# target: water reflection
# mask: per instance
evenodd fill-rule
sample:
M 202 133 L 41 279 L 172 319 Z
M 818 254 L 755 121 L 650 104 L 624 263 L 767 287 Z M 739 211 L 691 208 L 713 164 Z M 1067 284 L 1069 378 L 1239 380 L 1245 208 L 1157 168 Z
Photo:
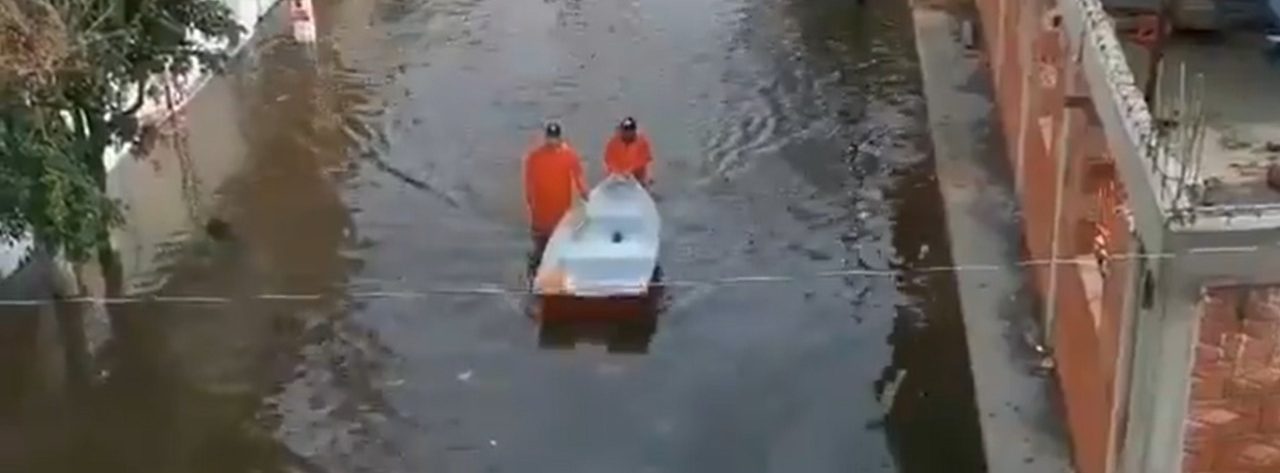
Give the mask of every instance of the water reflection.
M 595 298 L 582 298 L 565 296 L 541 296 L 536 301 L 536 318 L 539 324 L 538 341 L 540 347 L 551 349 L 570 349 L 582 344 L 604 345 L 610 353 L 623 353 L 642 354 L 648 352 L 649 346 L 656 331 L 663 293 L 661 286 L 655 286 L 646 295 L 633 297 Z
M 67 317 L 54 305 L 26 307 L 4 307 L 0 312 L 0 471 L 24 471 L 10 467 L 42 464 L 74 445 L 73 422 L 83 411 L 79 407 L 90 376 L 83 333 L 77 323 L 81 321 L 74 312 L 66 312 Z M 0 284 L 0 299 L 9 300 L 51 296 L 47 282 L 49 266 L 36 264 L 26 266 Z
M 548 299 L 538 302 L 532 323 L 498 297 L 468 295 L 349 301 L 350 293 L 519 281 L 528 244 L 519 189 L 519 156 L 527 144 L 522 128 L 561 115 L 593 172 L 614 117 L 640 115 L 662 152 L 657 164 L 667 270 L 681 281 L 759 274 L 808 274 L 851 267 L 881 269 L 910 265 L 923 242 L 892 237 L 911 232 L 944 239 L 930 227 L 938 218 L 900 201 L 913 194 L 924 209 L 937 209 L 937 200 L 900 177 L 929 171 L 910 149 L 849 156 L 845 148 L 868 126 L 902 127 L 905 117 L 875 112 L 868 90 L 892 88 L 851 78 L 882 73 L 861 66 L 864 49 L 883 62 L 911 50 L 870 41 L 883 33 L 835 1 L 652 0 L 619 7 L 608 2 L 400 1 L 324 0 L 317 4 L 321 40 L 314 53 L 270 41 L 250 51 L 241 70 L 221 87 L 236 94 L 208 105 L 228 118 L 191 140 L 192 155 L 160 159 L 158 175 L 145 161 L 132 168 L 131 225 L 118 235 L 126 254 L 126 291 L 227 297 L 229 304 L 110 307 L 118 335 L 103 358 L 107 379 L 90 391 L 71 446 L 51 449 L 74 468 L 19 468 L 23 471 L 739 471 L 874 471 L 890 462 L 883 432 L 865 427 L 883 414 L 870 388 L 884 365 L 912 370 L 900 387 L 889 439 L 904 457 L 928 457 L 952 437 L 902 435 L 904 431 L 935 432 L 946 403 L 939 384 L 962 386 L 963 359 L 937 349 L 962 338 L 954 326 L 924 341 L 910 311 L 949 315 L 932 283 L 871 278 L 676 290 L 637 300 Z M 552 353 L 584 344 L 646 356 L 616 357 Z M 315 294 L 308 301 L 261 301 L 257 293 Z M 53 325 L 27 322 L 14 331 L 47 334 Z M 211 216 L 227 222 L 202 229 Z
M 352 262 L 342 256 L 352 234 L 349 216 L 337 190 L 353 142 L 349 134 L 335 131 L 361 98 L 359 85 L 341 81 L 329 72 L 340 67 L 338 56 L 312 53 L 266 34 L 224 77 L 216 78 L 196 97 L 185 120 L 191 136 L 162 137 L 144 158 L 122 162 L 112 176 L 112 188 L 126 205 L 127 225 L 114 235 L 122 257 L 123 278 L 93 292 L 210 297 L 211 303 L 142 303 L 89 307 L 57 321 L 73 335 L 82 330 L 84 314 L 102 314 L 111 321 L 112 337 L 94 362 L 94 381 L 64 411 L 76 413 L 67 423 L 47 410 L 26 409 L 27 414 L 45 412 L 25 425 L 55 424 L 67 439 L 59 451 L 75 454 L 43 456 L 31 445 L 17 447 L 29 454 L 16 471 L 43 472 L 66 471 L 133 472 L 273 471 L 306 466 L 273 439 L 272 430 L 281 420 L 246 423 L 260 412 L 262 401 L 288 375 L 300 351 L 311 343 L 326 342 L 322 352 L 334 350 L 335 326 L 346 311 L 341 293 Z M 303 301 L 269 301 L 255 297 L 261 293 L 312 294 L 318 297 Z M 46 315 L 17 333 L 46 332 Z M 73 336 L 62 336 L 57 343 L 70 348 L 86 345 Z
M 528 303 L 531 314 L 538 323 L 538 347 L 545 349 L 572 349 L 582 344 L 604 345 L 609 353 L 645 354 L 657 329 L 658 318 L 665 292 L 662 283 L 662 267 L 657 267 L 654 272 L 650 288 L 644 295 L 623 297 L 591 298 L 556 295 L 542 295 L 529 297 Z M 545 249 L 545 241 L 535 237 L 532 248 L 527 257 L 526 281 L 533 281 L 541 261 L 541 254 Z

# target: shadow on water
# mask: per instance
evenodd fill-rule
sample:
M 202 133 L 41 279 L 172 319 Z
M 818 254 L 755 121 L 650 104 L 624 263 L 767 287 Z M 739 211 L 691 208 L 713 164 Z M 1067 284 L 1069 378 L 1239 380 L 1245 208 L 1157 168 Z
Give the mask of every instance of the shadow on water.
M 115 337 L 103 359 L 109 375 L 98 389 L 87 454 L 76 460 L 99 471 L 246 471 L 275 464 L 287 450 L 276 447 L 267 425 L 246 426 L 242 420 L 252 416 L 263 396 L 286 374 L 307 333 L 342 315 L 339 293 L 349 263 L 339 256 L 347 240 L 349 220 L 326 167 L 343 158 L 341 136 L 323 132 L 317 108 L 334 96 L 305 53 L 283 43 L 260 53 L 261 68 L 239 71 L 253 83 L 242 106 L 258 125 L 243 131 L 249 152 L 243 169 L 219 187 L 224 197 L 215 212 L 227 223 L 210 227 L 214 235 L 193 241 L 181 261 L 168 271 L 161 294 L 226 297 L 227 302 L 207 305 L 141 304 L 110 308 Z M 317 294 L 322 298 L 303 302 L 264 301 L 254 297 L 258 293 Z
M 604 346 L 609 353 L 643 354 L 648 352 L 650 343 L 656 333 L 666 291 L 663 285 L 663 271 L 660 266 L 655 268 L 649 289 L 642 296 L 582 297 L 558 295 L 530 295 L 526 303 L 532 317 L 537 323 L 539 349 L 573 349 L 582 344 Z M 545 251 L 545 241 L 534 237 L 533 246 L 527 257 L 526 280 L 533 281 L 541 261 L 541 252 Z
M 111 338 L 93 360 L 94 372 L 81 377 L 86 388 L 72 397 L 45 392 L 41 403 L 60 403 L 56 410 L 24 408 L 34 418 L 23 422 L 29 434 L 45 431 L 41 423 L 61 430 L 62 444 L 32 435 L 15 447 L 23 453 L 17 470 L 32 473 L 90 471 L 109 473 L 167 471 L 202 472 L 309 470 L 306 462 L 273 439 L 272 421 L 249 423 L 265 398 L 289 374 L 299 351 L 322 340 L 331 344 L 345 311 L 341 290 L 352 262 L 342 257 L 342 248 L 350 244 L 350 219 L 335 185 L 352 144 L 348 135 L 333 132 L 332 120 L 340 120 L 359 99 L 359 86 L 338 81 L 325 72 L 340 58 L 318 56 L 268 35 L 233 66 L 228 76 L 215 79 L 192 106 L 238 114 L 224 125 L 251 124 L 231 131 L 221 143 L 201 143 L 205 160 L 157 161 L 156 154 L 127 165 L 125 172 L 161 176 L 130 182 L 168 186 L 163 177 L 180 175 L 183 198 L 173 199 L 128 192 L 123 199 L 129 208 L 146 210 L 146 215 L 129 221 L 119 237 L 126 256 L 123 286 L 104 288 L 111 294 L 156 290 L 160 295 L 214 297 L 210 303 L 138 303 L 89 308 L 105 312 L 111 323 Z M 0 326 L 0 333 L 45 333 L 58 326 L 74 335 L 83 331 L 83 306 L 56 317 L 44 313 L 29 318 L 33 326 L 12 331 Z M 205 184 L 219 195 L 216 206 L 201 210 L 189 197 L 193 175 L 204 170 Z M 316 294 L 314 301 L 268 301 L 254 297 L 260 293 Z M 62 337 L 31 337 L 56 346 L 83 347 L 86 343 L 64 333 Z M 33 367 L 64 363 L 38 353 L 15 356 Z M 24 376 L 18 385 L 33 390 L 39 379 Z M 174 255 L 155 250 L 166 246 L 180 248 Z M 0 415 L 11 403 L 0 397 Z M 11 445 L 0 428 L 0 445 Z M 172 237 L 182 243 L 165 244 Z
M 347 292 L 518 279 L 525 242 L 515 161 L 525 138 L 513 132 L 564 110 L 567 130 L 603 138 L 616 114 L 684 118 L 645 121 L 659 145 L 665 268 L 675 280 L 852 269 L 907 269 L 950 262 L 931 163 L 920 143 L 922 113 L 905 8 L 886 2 L 801 1 L 669 0 L 634 2 L 621 9 L 603 2 L 395 1 L 319 1 L 322 40 L 315 57 L 285 45 L 254 48 L 234 77 L 236 133 L 198 146 L 227 156 L 190 159 L 194 166 L 232 177 L 194 182 L 178 172 L 166 194 L 136 193 L 128 278 L 132 290 L 227 297 L 223 304 L 109 306 L 114 332 L 82 397 L 46 396 L 33 408 L 31 392 L 70 391 L 53 382 L 0 388 L 0 456 L 12 450 L 40 460 L 17 472 L 494 471 L 889 471 L 980 472 L 977 426 L 953 281 L 946 277 L 868 278 L 670 290 L 637 300 L 546 300 L 532 322 L 490 296 L 356 300 Z M 25 360 L 61 358 L 58 317 L 38 314 L 0 327 L 3 337 L 1 351 Z M 546 348 L 599 344 L 616 353 L 645 353 L 604 367 L 592 356 L 547 356 Z M 10 415 L 77 433 L 38 449 L 25 428 L 8 429 Z M 315 294 L 306 301 L 258 301 L 258 293 Z M 339 27 L 345 65 L 325 41 Z M 219 197 L 190 206 L 181 197 L 202 191 Z M 23 363 L 23 379 L 37 379 L 42 363 Z M 209 215 L 226 222 L 196 236 Z M 601 144 L 584 137 L 582 152 L 594 154 Z
M 823 57 L 841 71 L 842 81 L 867 100 L 844 117 L 859 123 L 849 151 L 853 181 L 866 183 L 890 175 L 895 181 L 884 194 L 885 213 L 893 216 L 892 244 L 898 256 L 892 267 L 907 273 L 896 281 L 907 301 L 899 304 L 888 341 L 893 347 L 892 361 L 872 386 L 886 411 L 884 427 L 900 472 L 985 472 L 977 410 L 955 279 L 950 275 L 910 275 L 911 269 L 952 265 L 950 245 L 946 232 L 935 231 L 945 220 L 924 118 L 923 101 L 908 2 L 865 3 L 821 1 L 792 6 L 801 23 L 802 40 L 813 59 L 808 63 L 824 64 Z
M 539 347 L 551 349 L 571 349 L 582 343 L 605 346 L 610 353 L 623 353 L 642 354 L 647 352 L 658 325 L 658 302 L 661 298 L 660 291 L 656 290 L 645 296 L 629 298 L 576 298 L 560 296 L 542 296 L 538 302 Z
M 83 331 L 79 327 L 80 314 L 73 310 L 63 311 L 55 305 L 0 308 L 0 471 L 25 471 L 34 465 L 41 465 L 74 447 L 77 440 L 74 430 L 80 417 L 85 411 L 80 407 L 92 375 Z M 29 264 L 7 278 L 0 285 L 0 300 L 11 300 L 52 297 L 53 293 L 47 282 L 51 276 L 47 258 L 37 254 L 34 264 Z
M 655 284 L 645 295 L 626 297 L 592 298 L 561 296 L 537 296 L 533 302 L 535 318 L 538 323 L 538 343 L 542 349 L 571 349 L 582 343 L 605 346 L 609 353 L 646 354 L 657 329 L 665 292 L 661 282 L 661 269 L 659 268 L 654 279 Z

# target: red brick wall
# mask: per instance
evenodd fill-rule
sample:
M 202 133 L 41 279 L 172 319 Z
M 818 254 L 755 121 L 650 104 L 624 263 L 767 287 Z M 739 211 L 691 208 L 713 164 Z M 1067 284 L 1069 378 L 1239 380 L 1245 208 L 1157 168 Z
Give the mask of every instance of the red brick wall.
M 1091 162 L 1108 162 L 1103 131 L 1087 109 L 1066 108 L 1066 39 L 1046 16 L 1052 2 L 1045 0 L 977 0 L 988 57 L 995 58 L 1003 47 L 1001 61 L 990 61 L 992 78 L 999 78 L 995 96 L 1010 164 L 1020 173 L 1023 232 L 1029 260 L 1046 261 L 1056 256 L 1073 261 L 1058 265 L 1056 315 L 1052 332 L 1059 384 L 1064 396 L 1076 467 L 1083 473 L 1105 473 L 1109 443 L 1123 427 L 1123 419 L 1113 425 L 1111 412 L 1117 401 L 1114 394 L 1122 351 L 1120 332 L 1127 298 L 1132 287 L 1127 260 L 1119 259 L 1107 264 L 1108 277 L 1103 278 L 1100 310 L 1091 307 L 1081 268 L 1073 263 L 1080 254 L 1092 261 L 1092 242 L 1099 224 L 1110 229 L 1112 237 L 1105 246 L 1113 256 L 1129 253 L 1128 223 L 1115 209 L 1126 205 L 1123 191 L 1114 192 L 1111 200 L 1101 204 L 1097 190 L 1114 183 L 1114 176 L 1095 173 Z M 1046 264 L 1029 265 L 1028 274 L 1043 300 L 1048 300 L 1050 266 Z M 1054 220 L 1059 192 L 1057 159 L 1064 150 L 1058 149 L 1065 140 L 1069 154 L 1063 186 L 1060 221 Z M 1061 125 L 1068 115 L 1072 117 L 1069 128 Z M 1057 251 L 1052 251 L 1057 230 Z M 1047 134 L 1041 120 L 1048 120 Z
M 984 24 L 996 24 L 1001 21 L 1005 23 L 1003 27 L 1005 37 L 997 38 L 996 28 L 986 28 L 991 31 L 990 41 L 986 42 L 989 55 L 994 56 L 996 52 L 992 49 L 999 43 L 1004 51 L 1003 61 L 999 70 L 993 71 L 994 76 L 999 74 L 1001 87 L 996 90 L 997 107 L 1001 113 L 1004 135 L 1012 139 L 1018 135 L 1023 83 L 1022 73 L 1024 68 L 1018 36 L 1014 34 L 1019 26 L 1018 16 L 1023 8 L 1020 0 L 1005 1 L 1006 11 L 997 13 L 996 6 L 1001 2 L 997 0 L 985 0 L 979 3 L 986 3 L 992 5 L 984 14 Z M 1011 140 L 1007 149 L 1016 151 L 1016 140 Z M 1016 158 L 1011 154 L 1010 159 Z
M 1277 349 L 1277 340 L 1280 333 L 1280 287 L 1217 287 L 1208 289 L 1201 304 L 1199 334 L 1192 371 L 1191 403 L 1185 433 L 1183 471 L 1189 473 L 1263 473 L 1280 472 L 1280 353 Z
M 1063 277 L 1059 284 L 1059 314 L 1055 322 L 1055 356 L 1060 387 L 1066 401 L 1067 424 L 1071 433 L 1074 462 L 1081 473 L 1103 473 L 1105 469 L 1106 451 L 1110 418 L 1105 388 L 1106 384 L 1097 367 L 1104 363 L 1100 353 L 1098 336 L 1079 277 Z M 1069 266 L 1062 269 L 1063 276 L 1075 269 Z

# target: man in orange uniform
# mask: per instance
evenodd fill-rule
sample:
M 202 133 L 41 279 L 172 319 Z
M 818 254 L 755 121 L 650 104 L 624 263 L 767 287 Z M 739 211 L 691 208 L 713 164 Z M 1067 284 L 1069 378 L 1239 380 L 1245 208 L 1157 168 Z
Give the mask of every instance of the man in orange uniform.
M 636 121 L 630 117 L 626 117 L 620 124 L 617 131 L 607 144 L 605 154 L 605 163 L 608 174 L 629 174 L 633 176 L 643 185 L 647 186 L 651 183 L 649 169 L 652 159 L 649 142 L 646 136 L 638 131 Z
M 525 160 L 524 169 L 525 194 L 531 221 L 531 228 L 538 255 L 564 214 L 571 208 L 576 194 L 585 197 L 586 191 L 583 180 L 583 173 L 578 153 L 563 139 L 561 127 L 556 122 L 546 125 L 544 142 L 529 153 Z

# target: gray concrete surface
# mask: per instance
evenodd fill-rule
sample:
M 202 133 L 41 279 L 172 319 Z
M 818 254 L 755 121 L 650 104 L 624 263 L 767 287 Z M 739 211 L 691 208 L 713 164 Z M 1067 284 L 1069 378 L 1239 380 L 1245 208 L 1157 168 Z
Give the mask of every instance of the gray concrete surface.
M 1174 41 L 1169 49 L 1161 89 L 1165 107 L 1176 106 L 1180 92 L 1181 66 L 1185 63 L 1189 97 L 1194 97 L 1197 78 L 1203 77 L 1203 97 L 1206 122 L 1201 178 L 1217 181 L 1208 190 L 1204 205 L 1280 203 L 1280 192 L 1268 188 L 1265 183 L 1266 165 L 1280 157 L 1280 94 L 1276 93 L 1280 78 L 1280 65 L 1263 53 L 1268 47 L 1261 33 L 1233 32 L 1211 40 L 1184 38 Z
M 965 50 L 958 40 L 959 20 L 950 13 L 919 7 L 913 14 L 939 182 L 944 201 L 956 265 L 1010 265 L 1019 259 L 1021 234 L 1012 182 L 995 127 L 989 83 L 976 57 Z M 1026 473 L 1071 471 L 1070 451 L 1061 415 L 1053 401 L 1058 394 L 1052 378 L 1037 373 L 1038 358 L 1032 341 L 1037 339 L 1032 298 L 1019 269 L 993 271 L 956 271 L 988 470 L 993 473 L 1012 472 Z
M 1266 53 L 1269 47 L 1261 31 L 1239 30 L 1213 35 L 1189 34 L 1174 37 L 1167 48 L 1165 64 L 1160 83 L 1160 100 L 1155 108 L 1159 117 L 1175 120 L 1184 108 L 1194 114 L 1199 105 L 1204 108 L 1205 132 L 1202 146 L 1189 153 L 1180 153 L 1180 159 L 1199 161 L 1188 177 L 1191 182 L 1209 182 L 1202 198 L 1195 203 L 1206 206 L 1266 204 L 1280 203 L 1280 192 L 1269 189 L 1265 183 L 1266 165 L 1280 158 L 1280 94 L 1273 93 L 1280 78 L 1280 63 L 1274 53 Z M 1149 55 L 1145 49 L 1127 43 L 1125 53 L 1139 84 L 1146 83 L 1145 74 Z

